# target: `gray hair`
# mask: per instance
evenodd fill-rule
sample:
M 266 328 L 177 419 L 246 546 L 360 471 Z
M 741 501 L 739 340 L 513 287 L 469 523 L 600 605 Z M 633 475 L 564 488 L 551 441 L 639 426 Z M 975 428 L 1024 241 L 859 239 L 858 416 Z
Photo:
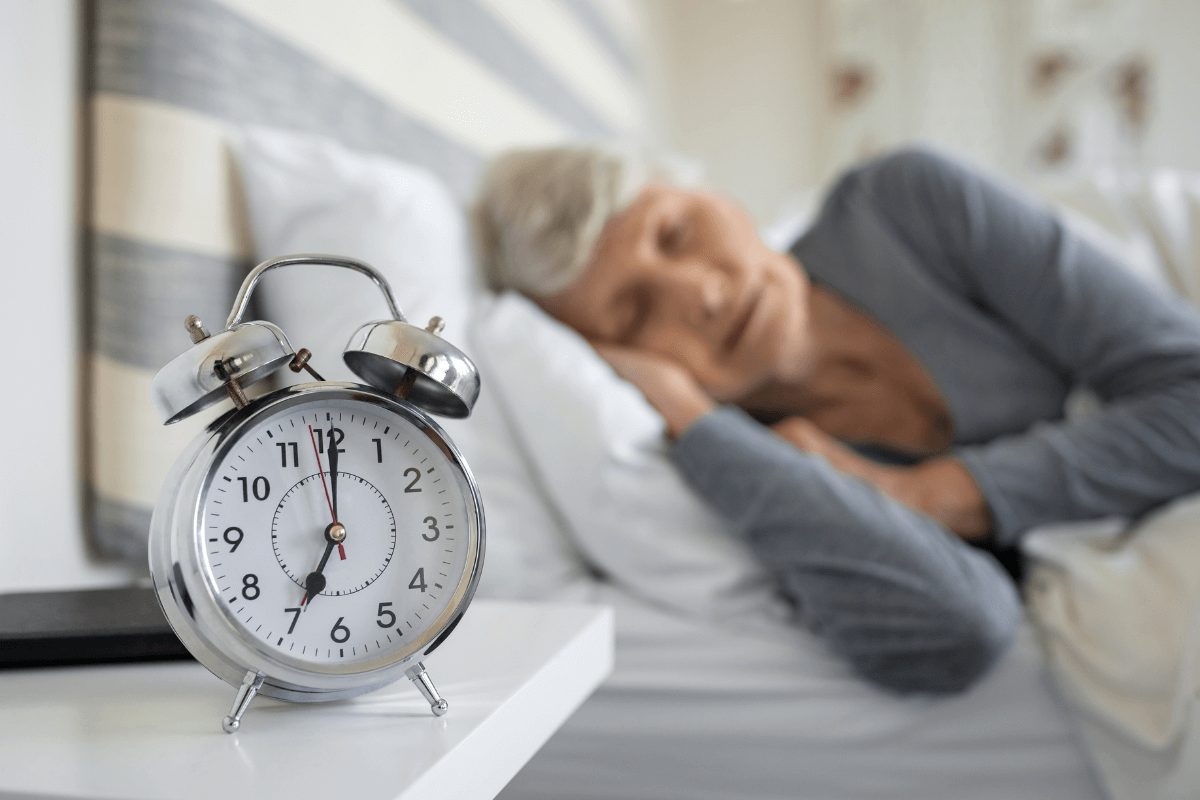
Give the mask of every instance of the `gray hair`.
M 592 146 L 559 146 L 509 151 L 495 158 L 486 170 L 472 214 L 477 253 L 487 281 L 494 290 L 510 288 L 535 297 L 553 294 L 569 286 L 584 271 L 603 226 L 610 218 L 630 205 L 647 183 L 656 180 L 687 182 L 683 167 L 666 159 L 653 159 L 608 148 Z

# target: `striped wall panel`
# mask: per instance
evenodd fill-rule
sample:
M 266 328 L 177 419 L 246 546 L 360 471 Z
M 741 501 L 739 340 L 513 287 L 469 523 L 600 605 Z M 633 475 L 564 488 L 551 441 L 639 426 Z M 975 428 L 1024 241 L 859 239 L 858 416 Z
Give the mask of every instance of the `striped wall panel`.
M 593 139 L 637 136 L 641 107 L 633 15 L 616 0 L 356 0 L 352 3 L 305 0 L 91 0 L 88 6 L 90 170 L 88 185 L 89 409 L 88 475 L 92 537 L 99 552 L 143 564 L 149 518 L 162 476 L 187 441 L 218 411 L 164 429 L 153 414 L 149 388 L 155 371 L 189 344 L 181 323 L 188 312 L 221 321 L 253 256 L 226 142 L 238 125 L 265 124 L 325 136 L 353 148 L 406 160 L 435 172 L 465 202 L 488 155 L 506 147 L 580 137 Z

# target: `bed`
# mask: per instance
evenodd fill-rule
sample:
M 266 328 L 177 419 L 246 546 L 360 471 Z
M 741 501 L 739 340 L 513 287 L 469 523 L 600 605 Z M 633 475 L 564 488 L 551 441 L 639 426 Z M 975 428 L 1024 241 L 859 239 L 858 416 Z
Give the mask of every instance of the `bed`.
M 948 700 L 896 699 L 868 689 L 826 654 L 819 643 L 792 630 L 714 631 L 711 626 L 662 613 L 606 586 L 595 586 L 589 596 L 615 607 L 618 627 L 617 663 L 614 675 L 511 783 L 502 798 L 810 798 L 1013 798 L 1017 797 L 1092 798 L 1102 797 L 1077 746 L 1064 709 L 1050 685 L 1030 630 L 1024 629 L 1015 647 L 987 679 L 963 696 Z
M 89 344 L 91 526 L 101 551 L 140 565 L 158 478 L 201 420 L 162 430 L 150 406 L 149 382 L 155 370 L 186 344 L 180 322 L 188 312 L 220 320 L 243 273 L 256 257 L 281 247 L 336 248 L 377 263 L 388 258 L 388 242 L 356 242 L 347 227 L 315 240 L 251 211 L 273 206 L 256 192 L 247 165 L 230 158 L 230 144 L 250 126 L 281 128 L 304 135 L 283 165 L 311 186 L 314 147 L 410 164 L 441 181 L 450 205 L 462 205 L 487 155 L 504 147 L 562 139 L 636 134 L 641 115 L 631 17 L 618 4 L 573 0 L 526 5 L 510 0 L 365 0 L 348 5 L 274 0 L 97 0 L 89 5 L 91 123 L 87 271 L 92 296 Z M 712 526 L 698 500 L 688 500 L 673 534 L 684 546 L 631 556 L 593 529 L 604 517 L 585 520 L 556 484 L 508 373 L 527 374 L 539 352 L 509 353 L 529 363 L 500 363 L 494 333 L 521 324 L 519 301 L 472 296 L 456 306 L 455 323 L 470 317 L 466 350 L 480 355 L 486 390 L 475 419 L 452 429 L 479 477 L 489 512 L 489 559 L 481 592 L 490 596 L 598 601 L 617 609 L 617 667 L 613 677 L 505 790 L 505 798 L 566 797 L 1099 797 L 1099 793 L 1027 630 L 1002 664 L 971 692 L 951 700 L 896 699 L 864 686 L 826 653 L 821 644 L 783 622 L 750 567 L 725 572 L 726 546 L 712 533 L 703 560 L 688 561 L 698 529 Z M 419 314 L 459 302 L 438 293 L 453 280 L 443 272 L 432 285 L 416 264 L 396 284 L 402 303 Z M 302 314 L 278 292 L 261 311 L 286 329 Z M 431 244 L 430 258 L 470 263 L 461 242 L 446 250 Z M 649 451 L 634 445 L 604 461 L 626 466 Z M 651 591 L 632 570 L 666 564 Z M 632 423 L 622 410 L 621 428 L 652 436 L 653 419 Z M 635 471 L 618 474 L 608 488 L 647 479 Z M 420 207 L 433 215 L 443 200 L 431 199 Z

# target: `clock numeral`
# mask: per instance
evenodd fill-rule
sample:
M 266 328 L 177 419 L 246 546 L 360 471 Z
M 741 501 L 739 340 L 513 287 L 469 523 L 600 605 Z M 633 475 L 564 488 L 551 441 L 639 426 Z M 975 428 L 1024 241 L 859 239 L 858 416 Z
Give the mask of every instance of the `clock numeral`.
M 295 607 L 293 608 L 285 608 L 285 613 L 290 613 L 294 614 L 293 619 L 287 631 L 289 635 L 293 632 L 303 608 Z
M 440 534 L 436 518 L 432 516 L 426 516 L 423 521 L 426 525 L 429 531 L 422 534 L 422 538 L 426 541 L 432 542 L 437 540 L 439 538 Z
M 242 587 L 241 594 L 243 598 L 249 601 L 253 601 L 259 597 L 261 592 L 258 586 L 258 576 L 252 573 L 248 573 L 242 577 Z
M 409 584 L 409 589 L 417 589 L 422 592 L 425 592 L 427 588 L 427 584 L 425 580 L 423 566 L 417 570 Z
M 371 440 L 375 443 L 376 449 L 377 459 L 377 463 L 382 463 L 382 440 L 379 438 L 374 438 Z
M 280 449 L 281 457 L 281 466 L 287 469 L 289 458 L 289 448 L 290 450 L 291 466 L 298 467 L 298 444 L 295 442 L 279 442 L 275 445 Z
M 330 631 L 330 636 L 332 641 L 339 644 L 343 644 L 349 640 L 351 633 L 349 628 L 343 624 L 344 617 L 339 617 Z
M 380 628 L 387 629 L 394 627 L 397 619 L 395 613 L 388 609 L 393 605 L 392 602 L 382 602 L 378 604 L 377 617 L 377 624 Z M 387 619 L 385 622 L 385 616 Z
M 423 491 L 417 484 L 421 477 L 421 473 L 419 469 L 411 467 L 404 470 L 403 475 L 407 478 L 411 475 L 411 480 L 408 485 L 404 488 L 405 493 L 415 493 Z
M 235 552 L 239 547 L 244 535 L 242 530 L 237 527 L 229 527 L 224 532 L 223 537 L 225 542 L 230 545 L 230 553 Z
M 266 500 L 270 494 L 270 485 L 269 481 L 266 477 L 260 476 L 252 480 L 245 477 L 239 477 L 237 480 L 241 483 L 244 502 L 248 502 L 252 494 L 255 500 L 261 501 Z
M 321 429 L 315 429 L 318 450 L 322 453 L 326 453 L 326 440 L 327 438 L 330 446 L 338 449 L 338 454 L 346 452 L 339 447 L 344 439 L 344 431 L 336 426 L 331 426 L 327 432 Z

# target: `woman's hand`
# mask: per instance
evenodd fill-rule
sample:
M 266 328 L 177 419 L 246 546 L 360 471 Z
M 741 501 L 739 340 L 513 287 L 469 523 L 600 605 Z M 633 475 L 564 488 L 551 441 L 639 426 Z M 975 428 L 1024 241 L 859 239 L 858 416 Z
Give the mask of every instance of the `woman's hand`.
M 809 420 L 801 417 L 790 417 L 772 426 L 774 433 L 799 448 L 824 457 L 835 469 L 866 481 L 904 505 L 932 517 L 965 539 L 983 538 L 991 531 L 990 513 L 981 492 L 966 468 L 956 459 L 949 457 L 932 458 L 911 467 L 902 467 L 880 464 L 861 456 L 819 428 Z
M 982 538 L 991 532 L 991 521 L 986 502 L 970 474 L 957 460 L 949 457 L 933 458 L 911 467 L 899 467 L 877 463 L 858 454 L 803 417 L 790 417 L 772 426 L 773 432 L 800 449 L 824 457 L 835 469 L 866 481 L 904 505 L 932 517 L 965 539 Z M 715 407 L 716 403 L 683 367 L 670 359 L 640 350 L 603 343 L 592 344 L 619 375 L 637 387 L 665 420 L 669 437 L 676 438 L 698 419 Z
M 640 350 L 603 343 L 592 343 L 595 348 L 620 376 L 638 388 L 650 403 L 666 420 L 668 437 L 676 438 L 694 422 L 716 406 L 715 402 L 683 367 L 666 358 Z
M 863 479 L 878 486 L 890 480 L 893 468 L 864 458 L 827 433 L 810 420 L 803 417 L 789 417 L 771 426 L 771 431 L 800 449 L 824 457 L 837 470 Z

